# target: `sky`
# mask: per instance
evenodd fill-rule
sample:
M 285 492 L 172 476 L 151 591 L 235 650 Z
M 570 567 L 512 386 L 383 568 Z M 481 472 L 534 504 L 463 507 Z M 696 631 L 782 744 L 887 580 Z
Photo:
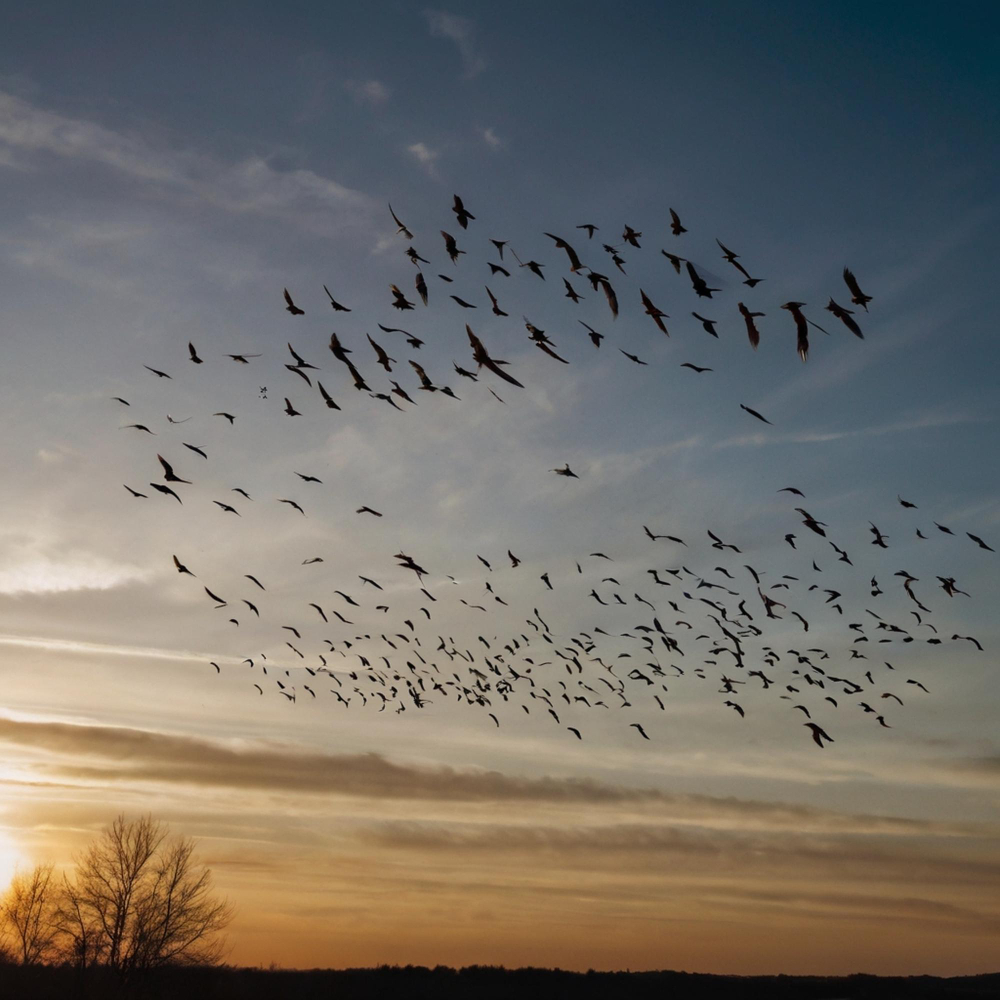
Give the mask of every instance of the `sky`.
M 996 308 L 997 14 L 994 5 L 742 4 L 404 4 L 42 4 L 10 13 L 0 44 L 0 381 L 0 505 L 0 878 L 39 860 L 62 867 L 118 813 L 152 813 L 189 837 L 236 908 L 229 961 L 303 967 L 474 963 L 755 973 L 959 974 L 994 971 L 1000 922 L 997 562 L 1000 539 Z M 560 235 L 617 289 L 619 318 L 544 233 Z M 357 389 L 327 347 L 335 331 L 376 394 L 402 384 L 401 412 Z M 515 388 L 474 363 L 465 323 L 522 385 Z M 716 293 L 701 298 L 659 251 L 689 259 Z M 808 362 L 796 356 L 792 299 L 812 322 Z M 164 481 L 158 453 L 175 466 L 182 504 L 150 487 Z M 422 254 L 430 305 L 418 302 L 407 245 Z M 750 348 L 737 301 L 761 312 L 759 349 Z M 831 297 L 854 312 L 863 340 L 823 308 Z M 640 288 L 667 314 L 667 338 L 641 310 Z M 421 391 L 410 358 L 459 398 Z M 715 242 L 718 238 L 762 284 L 748 289 Z M 532 345 L 524 321 L 544 330 L 564 364 Z M 475 218 L 463 231 L 450 208 L 457 192 Z M 845 265 L 873 301 L 852 306 Z M 302 374 L 321 381 L 342 409 L 329 409 Z M 365 333 L 399 362 L 383 373 Z M 769 619 L 747 564 L 779 606 Z M 449 261 L 439 230 L 454 234 L 465 256 Z M 805 527 L 798 506 L 827 526 L 825 539 Z M 428 571 L 420 580 L 393 557 L 401 551 Z M 390 283 L 416 305 L 394 311 Z M 834 738 L 820 752 L 805 722 Z M 721 627 L 739 631 L 741 665 Z M 423 708 L 403 687 L 425 680 Z M 319 370 L 294 369 L 288 345 Z M 717 320 L 712 339 L 691 312 Z M 486 283 L 509 317 L 491 312 Z M 333 312 L 323 285 L 351 312 Z M 285 287 L 305 315 L 285 311 Z M 488 238 L 508 240 L 502 263 Z M 605 336 L 596 350 L 581 321 Z M 624 274 L 601 246 L 618 247 Z M 541 281 L 517 260 L 542 263 Z

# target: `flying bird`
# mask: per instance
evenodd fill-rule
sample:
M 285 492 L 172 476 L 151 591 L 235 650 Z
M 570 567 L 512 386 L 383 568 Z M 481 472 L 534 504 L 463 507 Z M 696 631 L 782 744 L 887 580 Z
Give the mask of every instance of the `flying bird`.
M 843 271 L 843 278 L 852 294 L 851 300 L 853 304 L 860 305 L 868 312 L 867 303 L 872 301 L 872 297 L 862 292 L 854 275 L 846 266 Z
M 396 234 L 402 235 L 407 239 L 411 240 L 414 238 L 412 232 L 401 222 L 392 209 L 389 203 L 389 210 L 393 220 L 397 226 Z
M 325 284 L 324 283 L 323 287 L 330 301 L 332 309 L 335 311 L 351 312 L 352 310 L 338 302 L 333 296 Z
M 740 408 L 759 420 L 770 425 L 772 423 L 761 415 L 761 414 L 741 403 Z
M 475 220 L 475 216 L 468 212 L 465 208 L 461 198 L 456 194 L 454 197 L 454 201 L 452 210 L 456 216 L 458 223 L 464 229 L 468 229 L 468 220 Z
M 286 287 L 283 291 L 284 299 L 286 303 L 286 310 L 293 316 L 305 314 L 303 310 L 297 307 L 293 301 Z

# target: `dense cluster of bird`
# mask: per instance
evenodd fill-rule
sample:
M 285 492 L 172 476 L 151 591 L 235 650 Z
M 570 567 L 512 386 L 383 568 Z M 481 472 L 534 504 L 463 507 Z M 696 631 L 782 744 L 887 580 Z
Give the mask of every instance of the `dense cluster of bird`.
M 476 557 L 478 597 L 467 593 L 468 568 L 432 566 L 421 554 L 374 555 L 364 572 L 337 570 L 340 587 L 325 598 L 319 587 L 290 622 L 287 606 L 259 568 L 219 583 L 183 554 L 173 554 L 173 564 L 237 630 L 250 616 L 286 654 L 247 649 L 242 664 L 252 690 L 289 700 L 331 698 L 345 709 L 409 712 L 446 699 L 472 708 L 500 728 L 506 710 L 538 715 L 582 741 L 588 728 L 585 712 L 613 712 L 643 706 L 665 712 L 676 685 L 703 683 L 720 696 L 720 707 L 744 719 L 760 697 L 779 698 L 822 748 L 838 711 L 862 711 L 879 727 L 891 728 L 891 710 L 930 691 L 898 659 L 910 645 L 956 643 L 982 650 L 978 639 L 939 627 L 937 602 L 968 596 L 953 575 L 938 575 L 933 598 L 925 581 L 891 561 L 891 536 L 869 521 L 872 552 L 857 571 L 846 546 L 857 554 L 858 527 L 823 523 L 795 502 L 811 503 L 796 486 L 776 492 L 792 496 L 784 542 L 795 554 L 779 567 L 750 564 L 737 545 L 706 525 L 702 537 L 682 537 L 639 524 L 650 564 L 637 571 L 603 551 L 583 552 L 563 566 L 530 575 L 511 546 Z M 328 349 L 355 389 L 398 410 L 416 405 L 416 392 L 461 397 L 411 357 L 405 367 L 366 331 L 364 342 L 333 331 Z M 197 492 L 203 478 L 181 462 L 185 453 L 166 443 L 152 450 L 160 472 L 148 488 L 183 507 L 190 494 L 239 519 L 262 500 L 240 485 L 211 498 Z M 322 367 L 305 358 L 289 339 L 284 367 L 296 387 L 281 395 L 287 417 L 302 416 L 302 386 L 333 410 L 341 410 Z M 571 279 L 581 277 L 604 299 L 612 319 L 619 315 L 619 293 L 609 276 L 583 264 L 577 248 L 560 235 L 544 233 L 569 264 L 561 285 L 574 307 L 584 297 Z M 524 384 L 465 321 L 461 322 L 473 364 L 453 361 L 454 373 L 472 384 L 493 375 L 497 389 Z M 557 589 L 593 606 L 597 625 L 567 634 L 542 610 L 547 596 Z M 498 259 L 488 261 L 491 281 L 523 268 L 544 282 L 548 263 L 522 258 L 507 240 L 489 239 Z M 422 308 L 432 300 L 421 266 L 431 263 L 411 243 L 416 238 L 390 207 Z M 669 270 L 689 279 L 694 296 L 711 300 L 718 291 L 693 261 L 663 248 Z M 808 360 L 810 327 L 826 332 L 804 314 L 805 302 L 787 301 L 779 307 L 791 314 L 799 358 Z M 618 245 L 600 244 L 617 273 L 627 275 L 622 251 L 641 248 L 642 233 L 625 224 Z M 489 308 L 495 317 L 508 317 L 493 289 L 484 284 L 488 305 L 469 293 L 446 295 L 459 309 Z M 456 613 L 473 616 L 474 645 L 440 633 L 437 620 L 453 621 Z M 548 358 L 569 365 L 562 348 L 525 317 L 528 339 Z M 762 312 L 739 301 L 734 312 L 743 319 L 751 348 L 759 346 Z M 668 316 L 641 287 L 634 301 L 666 337 Z M 825 308 L 857 338 L 864 337 L 855 313 L 831 298 Z M 916 503 L 896 496 L 908 531 L 926 540 Z M 851 304 L 867 312 L 871 300 L 847 267 L 842 273 Z M 726 245 L 717 241 L 723 257 L 752 292 L 760 283 Z M 378 329 L 418 352 L 425 341 L 403 329 L 378 323 Z M 398 284 L 390 284 L 387 305 L 403 312 L 418 309 Z M 444 229 L 439 233 L 456 275 L 465 249 Z M 700 328 L 716 339 L 722 319 L 691 311 Z M 385 374 L 382 385 L 355 356 L 360 344 Z M 452 210 L 463 232 L 475 218 L 456 195 Z M 854 581 L 851 590 L 825 585 L 824 567 Z M 270 499 L 304 518 L 308 505 L 284 495 Z M 891 580 L 893 592 L 910 605 L 903 613 L 881 600 Z M 294 320 L 307 313 L 284 288 L 284 307 Z M 336 315 L 354 312 L 323 285 L 329 306 Z M 600 228 L 586 222 L 576 227 L 589 250 Z M 205 447 L 180 440 L 188 455 L 212 463 Z M 209 360 L 189 341 L 185 360 L 198 367 Z M 141 481 L 123 487 L 137 500 L 152 499 Z M 802 634 L 796 648 L 776 647 L 791 628 Z M 671 209 L 670 234 L 676 240 L 688 231 Z M 225 354 L 237 365 L 252 365 L 262 354 Z M 296 471 L 299 483 L 322 488 L 319 475 Z M 606 336 L 580 319 L 594 349 Z M 206 418 L 237 424 L 238 414 L 217 410 Z M 966 532 L 969 542 L 986 553 L 995 551 L 982 537 Z M 154 377 L 171 381 L 182 376 L 145 364 Z M 548 471 L 569 479 L 581 478 L 565 463 Z M 384 513 L 364 503 L 355 512 L 381 520 Z M 805 645 L 817 630 L 838 642 Z M 240 659 L 218 657 L 211 665 L 219 672 Z M 640 721 L 631 722 L 638 738 L 653 739 Z M 403 579 L 411 581 L 402 606 L 396 600 Z M 948 527 L 933 520 L 934 531 L 962 539 Z M 148 422 L 124 425 L 155 437 Z M 713 369 L 686 362 L 682 366 L 702 375 Z M 741 403 L 748 415 L 770 424 L 761 413 Z M 441 272 L 437 279 L 449 286 L 456 279 Z M 631 362 L 648 363 L 619 348 Z M 302 566 L 325 562 L 313 555 Z M 407 366 L 417 381 L 404 382 Z

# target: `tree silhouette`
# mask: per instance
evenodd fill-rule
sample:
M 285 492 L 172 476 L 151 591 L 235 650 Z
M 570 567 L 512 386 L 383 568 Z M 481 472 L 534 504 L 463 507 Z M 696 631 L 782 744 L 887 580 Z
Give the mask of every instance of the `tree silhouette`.
M 16 872 L 8 888 L 0 901 L 0 927 L 7 944 L 6 948 L 13 959 L 23 965 L 36 965 L 52 956 L 55 950 L 58 929 L 56 921 L 55 899 L 58 887 L 53 881 L 53 865 L 36 865 L 30 872 Z
M 211 965 L 220 961 L 225 945 L 220 933 L 233 917 L 232 905 L 213 896 L 210 871 L 194 859 L 194 842 L 187 837 L 168 841 L 168 828 L 148 815 L 130 821 L 120 814 L 79 857 L 73 878 L 65 878 L 59 910 L 59 924 L 68 958 L 79 966 L 104 965 L 125 980 L 167 965 Z

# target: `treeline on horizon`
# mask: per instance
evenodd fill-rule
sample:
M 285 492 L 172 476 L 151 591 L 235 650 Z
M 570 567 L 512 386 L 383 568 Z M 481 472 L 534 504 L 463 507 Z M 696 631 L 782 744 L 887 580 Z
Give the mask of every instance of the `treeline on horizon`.
M 143 980 L 124 984 L 102 966 L 83 970 L 67 965 L 30 966 L 0 965 L 0 997 L 37 998 L 71 998 L 135 997 L 228 1000 L 232 998 L 270 998 L 288 1000 L 337 997 L 346 1000 L 383 1000 L 387 996 L 405 996 L 407 1000 L 498 999 L 531 994 L 550 1000 L 605 1000 L 610 997 L 649 998 L 767 998 L 774 1000 L 864 1000 L 868 998 L 916 1000 L 989 1000 L 1000 997 L 1000 973 L 946 978 L 928 976 L 883 977 L 864 974 L 836 977 L 812 976 L 734 976 L 665 971 L 598 971 L 578 972 L 530 967 L 511 969 L 500 966 L 437 967 L 383 965 L 375 968 L 293 970 L 226 966 L 162 968 L 149 973 Z

